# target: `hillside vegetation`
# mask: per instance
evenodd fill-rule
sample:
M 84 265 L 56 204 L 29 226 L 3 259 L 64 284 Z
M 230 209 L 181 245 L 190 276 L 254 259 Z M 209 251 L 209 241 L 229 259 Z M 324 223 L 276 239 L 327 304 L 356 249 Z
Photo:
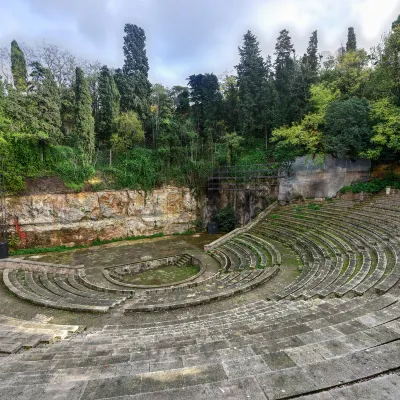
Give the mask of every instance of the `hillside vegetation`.
M 357 46 L 356 35 L 353 28 L 349 28 L 346 47 L 340 47 L 333 56 L 324 59 L 318 54 L 318 31 L 312 32 L 307 50 L 302 56 L 295 52 L 288 30 L 282 30 L 277 39 L 273 57 L 263 55 L 255 35 L 248 30 L 238 51 L 240 59 L 234 70 L 217 77 L 214 73 L 193 74 L 187 78 L 187 86 L 166 87 L 148 80 L 149 65 L 146 53 L 146 37 L 143 29 L 133 24 L 125 24 L 123 41 L 124 63 L 121 69 L 77 59 L 74 55 L 56 46 L 44 44 L 33 49 L 13 41 L 10 49 L 1 49 L 0 58 L 2 77 L 0 91 L 0 155 L 3 164 L 6 188 L 10 194 L 23 191 L 28 178 L 58 176 L 69 188 L 79 191 L 88 181 L 93 189 L 126 188 L 149 190 L 161 185 L 172 183 L 202 189 L 210 171 L 218 165 L 246 164 L 290 161 L 301 155 L 320 157 L 327 153 L 340 158 L 354 159 L 360 157 L 389 162 L 398 158 L 400 150 L 400 27 L 398 18 L 376 47 L 367 51 Z

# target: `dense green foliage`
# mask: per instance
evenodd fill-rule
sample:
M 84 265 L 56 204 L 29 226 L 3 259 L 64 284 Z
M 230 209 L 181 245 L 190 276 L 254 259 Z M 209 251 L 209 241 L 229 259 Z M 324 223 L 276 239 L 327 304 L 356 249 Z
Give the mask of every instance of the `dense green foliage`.
M 331 153 L 338 158 L 344 158 L 349 157 L 354 159 L 367 148 L 370 140 L 369 113 L 368 103 L 364 100 L 354 98 L 354 99 L 332 101 L 327 108 L 325 118 L 325 147 L 326 151 Z
M 340 191 L 341 193 L 345 193 L 349 192 L 354 193 L 359 193 L 363 192 L 368 193 L 377 193 L 383 190 L 387 187 L 391 187 L 396 189 L 400 189 L 400 175 L 394 174 L 388 174 L 382 178 L 377 178 L 373 179 L 368 182 L 362 182 L 351 184 L 353 185 L 343 187 Z
M 148 79 L 149 65 L 146 49 L 146 36 L 143 29 L 133 24 L 125 24 L 123 42 L 124 63 L 122 67 L 113 69 L 101 64 L 79 61 L 71 54 L 55 46 L 44 44 L 35 49 L 29 49 L 29 64 L 18 42 L 12 41 L 8 60 L 4 59 L 0 89 L 0 156 L 4 165 L 6 188 L 9 192 L 22 192 L 27 178 L 56 175 L 74 190 L 81 190 L 89 181 L 95 189 L 122 188 L 149 190 L 164 184 L 187 185 L 198 190 L 204 190 L 208 176 L 218 165 L 235 165 L 283 162 L 288 166 L 296 156 L 307 155 L 321 159 L 326 154 L 349 159 L 365 157 L 378 161 L 390 161 L 400 157 L 400 26 L 398 17 L 380 43 L 368 53 L 357 45 L 354 28 L 348 29 L 346 46 L 340 46 L 335 55 L 324 59 L 318 54 L 318 31 L 312 31 L 307 49 L 302 56 L 297 56 L 288 29 L 279 31 L 273 57 L 263 55 L 257 38 L 250 30 L 244 35 L 235 72 L 218 76 L 211 72 L 193 74 L 188 77 L 186 86 L 165 87 L 159 83 L 151 85 Z
M 236 219 L 235 212 L 233 208 L 229 203 L 227 206 L 221 209 L 213 215 L 212 220 L 218 224 L 218 230 L 222 232 L 228 232 L 234 229 L 236 225 Z

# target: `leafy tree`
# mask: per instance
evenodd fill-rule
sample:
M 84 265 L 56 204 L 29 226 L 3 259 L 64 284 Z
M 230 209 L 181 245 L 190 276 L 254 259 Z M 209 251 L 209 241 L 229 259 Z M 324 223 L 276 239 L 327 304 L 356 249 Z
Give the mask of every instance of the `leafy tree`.
M 313 108 L 313 112 L 308 113 L 300 123 L 295 123 L 290 126 L 285 126 L 274 130 L 272 134 L 274 142 L 278 142 L 275 149 L 275 156 L 281 161 L 286 161 L 294 158 L 299 155 L 309 154 L 313 155 L 324 152 L 323 139 L 323 131 L 325 123 L 325 114 L 329 104 L 339 97 L 339 92 L 333 90 L 325 84 L 311 86 L 310 91 L 311 95 L 310 102 Z
M 98 136 L 100 140 L 107 141 L 110 139 L 113 132 L 113 126 L 114 120 L 119 116 L 119 110 L 120 94 L 110 71 L 105 64 L 101 69 L 98 83 L 99 87 L 99 101 L 98 124 Z
M 371 133 L 369 123 L 369 106 L 366 100 L 356 99 L 350 99 L 346 100 L 339 100 L 331 102 L 327 108 L 325 118 L 326 122 L 324 132 L 324 143 L 325 151 L 338 158 L 345 158 L 356 159 L 361 153 L 367 149 L 370 139 Z
M 392 103 L 386 98 L 384 98 L 372 103 L 370 116 L 372 124 L 372 128 L 371 147 L 364 153 L 368 158 L 377 159 L 386 152 L 396 153 L 400 153 L 400 108 Z
M 27 88 L 27 68 L 24 54 L 17 42 L 14 39 L 11 43 L 11 69 L 13 77 L 14 83 L 15 88 L 20 92 L 26 92 Z
M 244 138 L 240 136 L 234 132 L 230 133 L 227 133 L 224 138 L 225 143 L 226 141 L 228 151 L 227 152 L 227 163 L 228 165 L 232 165 L 234 163 L 236 155 L 239 150 L 240 149 L 243 142 Z
M 348 34 L 346 46 L 346 52 L 353 52 L 357 50 L 356 35 L 353 27 L 349 27 L 348 30 Z
M 80 67 L 76 67 L 75 101 L 75 127 L 77 136 L 79 141 L 79 145 L 84 151 L 88 158 L 88 162 L 92 160 L 94 154 L 95 144 L 94 123 L 94 119 L 92 115 L 92 100 L 89 89 L 87 80 L 85 79 L 83 71 Z
M 155 149 L 158 140 L 162 134 L 164 129 L 168 126 L 171 122 L 173 111 L 173 101 L 168 90 L 164 86 L 160 84 L 155 84 L 152 88 L 150 99 L 150 113 L 148 122 L 150 122 L 152 135 L 152 140 L 153 146 Z
M 400 105 L 400 56 L 399 58 L 400 50 L 400 25 L 395 27 L 389 35 L 384 39 L 384 48 L 381 56 L 373 73 L 373 76 L 378 77 L 377 85 L 372 86 L 373 92 L 380 92 L 382 97 L 391 97 L 396 105 Z
M 240 61 L 236 68 L 238 76 L 237 81 L 239 102 L 238 103 L 238 120 L 239 132 L 243 137 L 250 136 L 263 137 L 266 132 L 266 125 L 265 116 L 263 110 L 265 106 L 266 83 L 267 75 L 266 65 L 261 53 L 257 39 L 255 35 L 251 31 L 247 31 L 243 39 L 243 46 L 239 48 Z
M 367 53 L 363 48 L 358 50 L 349 52 L 337 56 L 330 69 L 325 71 L 322 75 L 322 80 L 328 83 L 333 87 L 341 91 L 342 98 L 359 97 L 364 97 L 370 79 L 371 71 L 368 65 L 370 60 Z
M 121 94 L 121 109 L 124 111 L 135 110 L 142 119 L 144 119 L 148 111 L 150 92 L 151 86 L 148 77 L 149 65 L 145 47 L 146 37 L 143 29 L 133 24 L 126 24 L 124 30 L 125 34 L 123 47 L 125 59 L 124 61 L 123 72 L 125 79 L 122 85 L 118 87 Z
M 111 141 L 112 147 L 116 153 L 122 153 L 133 148 L 135 144 L 139 144 L 143 143 L 144 139 L 144 132 L 143 128 L 142 123 L 139 119 L 137 114 L 133 111 L 129 111 L 124 113 L 123 113 L 116 119 L 115 124 L 115 133 L 112 134 Z
M 238 116 L 239 98 L 237 78 L 235 75 L 229 75 L 227 74 L 223 77 L 220 85 L 223 99 L 222 108 L 222 117 L 225 122 L 228 131 L 235 131 L 238 126 Z

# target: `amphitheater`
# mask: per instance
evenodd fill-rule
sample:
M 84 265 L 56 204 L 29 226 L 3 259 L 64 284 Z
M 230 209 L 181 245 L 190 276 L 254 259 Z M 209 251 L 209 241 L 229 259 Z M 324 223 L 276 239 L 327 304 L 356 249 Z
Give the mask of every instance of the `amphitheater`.
M 128 256 L 131 262 L 121 264 L 113 255 L 123 248 L 105 248 L 89 266 L 73 262 L 64 264 L 13 258 L 2 261 L 0 348 L 0 399 L 119 399 L 123 400 L 170 399 L 302 399 L 307 400 L 372 399 L 400 399 L 400 193 L 374 195 L 363 200 L 343 199 L 299 202 L 284 206 L 273 203 L 250 224 L 207 244 L 204 251 L 194 246 L 184 246 L 181 239 L 172 243 L 167 239 L 159 241 L 159 252 L 149 243 L 137 244 L 138 252 Z M 148 285 L 138 284 L 128 278 L 137 272 L 172 263 L 181 266 L 191 263 L 197 266 L 197 273 L 174 284 Z M 140 248 L 153 256 L 146 260 L 139 258 Z

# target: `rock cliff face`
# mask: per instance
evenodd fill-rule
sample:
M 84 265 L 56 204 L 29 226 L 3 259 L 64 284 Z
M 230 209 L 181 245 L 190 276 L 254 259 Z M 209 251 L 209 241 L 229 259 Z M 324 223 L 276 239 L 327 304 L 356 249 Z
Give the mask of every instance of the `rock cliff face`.
M 6 204 L 10 231 L 14 231 L 14 220 L 17 216 L 22 231 L 26 233 L 29 246 L 46 246 L 87 244 L 94 240 L 98 237 L 103 240 L 128 236 L 147 235 L 158 233 L 170 234 L 184 231 L 192 226 L 197 216 L 197 201 L 189 189 L 168 186 L 150 193 L 126 190 L 117 191 L 87 192 L 68 194 L 49 194 L 14 197 L 7 197 Z

